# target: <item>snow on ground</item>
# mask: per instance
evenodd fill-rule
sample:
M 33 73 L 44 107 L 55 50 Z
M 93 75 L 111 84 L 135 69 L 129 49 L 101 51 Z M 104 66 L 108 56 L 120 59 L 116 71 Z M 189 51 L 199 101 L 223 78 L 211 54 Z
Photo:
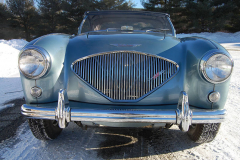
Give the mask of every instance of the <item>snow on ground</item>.
M 0 110 L 6 107 L 8 107 L 3 105 L 3 103 L 9 100 L 21 97 L 23 97 L 23 94 L 18 69 L 18 54 L 21 48 L 26 44 L 27 44 L 27 41 L 18 39 L 14 39 L 8 41 L 4 40 L 0 40 Z M 10 106 L 12 105 L 7 105 Z
M 196 36 L 207 38 L 221 43 L 230 53 L 234 59 L 235 65 L 230 85 L 228 99 L 225 107 L 228 111 L 226 121 L 222 123 L 219 133 L 213 142 L 199 145 L 197 145 L 189 140 L 186 134 L 178 130 L 176 125 L 169 130 L 155 131 L 151 133 L 132 130 L 94 128 L 90 128 L 86 131 L 79 129 L 75 124 L 71 123 L 56 140 L 45 142 L 40 141 L 34 138 L 26 122 L 20 127 L 16 136 L 1 143 L 0 148 L 0 158 L 9 159 L 129 159 L 127 158 L 142 159 L 240 159 L 240 125 L 240 121 L 239 117 L 240 111 L 239 105 L 240 101 L 240 44 L 240 32 L 232 34 L 219 32 L 217 33 L 183 34 L 178 34 L 177 37 Z M 8 98 L 6 92 L 22 90 L 17 69 L 17 56 L 20 48 L 26 43 L 22 40 L 14 40 L 8 41 L 0 40 L 0 103 L 15 97 L 11 94 Z M 135 143 L 130 145 L 123 146 L 129 143 L 131 139 L 135 139 Z M 18 93 L 14 96 L 22 96 L 22 93 Z
M 194 36 L 201 37 L 205 38 L 210 39 L 219 43 L 227 43 L 240 42 L 240 32 L 232 33 L 227 33 L 219 32 L 213 33 L 205 32 L 201 32 L 203 33 L 199 33 L 183 34 L 177 34 L 178 39 L 179 38 L 188 37 Z

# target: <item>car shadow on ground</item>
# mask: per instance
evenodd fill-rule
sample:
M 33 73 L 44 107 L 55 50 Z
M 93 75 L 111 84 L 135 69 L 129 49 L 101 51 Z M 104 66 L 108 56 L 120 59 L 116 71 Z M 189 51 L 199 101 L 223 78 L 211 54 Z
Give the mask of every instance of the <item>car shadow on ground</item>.
M 109 159 L 136 158 L 136 159 L 145 157 L 146 158 L 156 155 L 161 157 L 161 155 L 169 153 L 176 152 L 195 147 L 198 145 L 190 140 L 185 132 L 180 131 L 177 126 L 174 126 L 170 129 L 144 129 L 136 128 L 138 129 L 118 128 L 88 128 L 87 130 L 77 129 L 74 123 L 75 127 L 71 127 L 67 131 L 63 131 L 61 135 L 54 141 L 48 142 L 48 147 L 59 145 L 61 149 L 62 148 L 64 152 L 70 153 L 76 155 L 71 158 L 92 158 L 97 157 L 97 159 Z
M 180 130 L 172 129 L 115 129 L 111 129 L 107 128 L 102 131 L 108 133 L 103 135 L 106 139 L 98 145 L 99 150 L 96 147 L 98 157 L 105 159 L 120 158 L 133 158 L 148 157 L 154 155 L 158 155 L 170 153 L 175 152 L 194 147 L 197 145 L 190 141 L 186 133 L 181 132 Z M 135 141 L 132 143 L 129 141 Z M 128 144 L 130 145 L 123 145 Z

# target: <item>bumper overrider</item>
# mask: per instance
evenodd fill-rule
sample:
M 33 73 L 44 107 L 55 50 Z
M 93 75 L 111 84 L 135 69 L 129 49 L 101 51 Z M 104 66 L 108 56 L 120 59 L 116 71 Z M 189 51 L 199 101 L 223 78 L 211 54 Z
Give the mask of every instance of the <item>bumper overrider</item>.
M 85 109 L 78 109 L 72 108 L 65 103 L 64 94 L 65 90 L 60 90 L 59 95 L 58 101 L 58 105 L 56 109 L 52 108 L 46 108 L 31 106 L 24 104 L 21 109 L 22 110 L 22 114 L 27 116 L 28 118 L 45 119 L 57 120 L 60 128 L 65 128 L 68 122 L 75 121 L 81 121 L 104 122 L 135 122 L 142 123 L 140 122 L 155 123 L 173 123 L 179 125 L 182 131 L 188 131 L 190 125 L 200 123 L 218 123 L 223 122 L 226 114 L 226 109 L 219 110 L 201 109 L 190 109 L 188 102 L 188 97 L 187 93 L 183 91 L 181 92 L 176 110 L 160 110 L 154 109 L 124 110 L 119 109 L 117 110 Z

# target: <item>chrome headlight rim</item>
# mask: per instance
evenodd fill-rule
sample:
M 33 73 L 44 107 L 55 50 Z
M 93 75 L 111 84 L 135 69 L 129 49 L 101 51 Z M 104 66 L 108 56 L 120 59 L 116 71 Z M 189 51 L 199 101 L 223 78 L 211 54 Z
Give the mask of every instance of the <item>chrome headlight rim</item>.
M 32 79 L 38 79 L 42 77 L 48 73 L 51 67 L 51 59 L 49 54 L 46 50 L 41 47 L 37 46 L 28 46 L 22 50 L 19 55 L 18 62 L 18 68 L 21 73 L 27 78 Z M 20 57 L 23 52 L 27 51 L 28 50 L 34 50 L 41 54 L 44 59 L 45 63 L 46 68 L 45 66 L 44 69 L 40 74 L 36 76 L 32 76 L 28 74 L 27 74 L 23 71 L 21 69 L 19 65 L 20 65 L 19 60 L 20 62 Z
M 200 70 L 201 74 L 205 79 L 211 83 L 216 84 L 222 83 L 226 81 L 230 78 L 233 71 L 234 63 L 234 62 L 230 54 L 228 53 L 217 51 L 218 52 L 213 52 L 205 54 L 201 60 L 200 63 Z M 226 55 L 224 56 L 228 57 L 231 62 L 232 66 L 231 64 L 231 71 L 229 75 L 223 80 L 219 81 L 215 81 L 209 78 L 206 72 L 204 67 L 208 61 L 212 56 L 217 55 L 217 54 L 222 55 Z

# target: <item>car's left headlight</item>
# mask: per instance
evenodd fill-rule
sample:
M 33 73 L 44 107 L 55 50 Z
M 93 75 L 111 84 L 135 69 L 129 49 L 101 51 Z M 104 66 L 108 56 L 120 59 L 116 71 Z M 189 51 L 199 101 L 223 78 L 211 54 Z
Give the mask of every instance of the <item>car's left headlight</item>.
M 207 55 L 203 57 L 200 67 L 201 67 L 201 71 L 205 79 L 212 83 L 220 83 L 226 81 L 230 76 L 232 72 L 233 68 L 233 61 L 231 57 L 225 54 L 219 53 L 212 53 L 214 54 Z
M 50 67 L 50 57 L 48 53 L 42 48 L 37 46 L 31 46 L 26 48 L 25 48 L 19 56 L 18 65 L 19 69 L 23 75 L 27 77 L 27 78 L 36 79 L 37 79 L 45 75 L 48 71 Z

